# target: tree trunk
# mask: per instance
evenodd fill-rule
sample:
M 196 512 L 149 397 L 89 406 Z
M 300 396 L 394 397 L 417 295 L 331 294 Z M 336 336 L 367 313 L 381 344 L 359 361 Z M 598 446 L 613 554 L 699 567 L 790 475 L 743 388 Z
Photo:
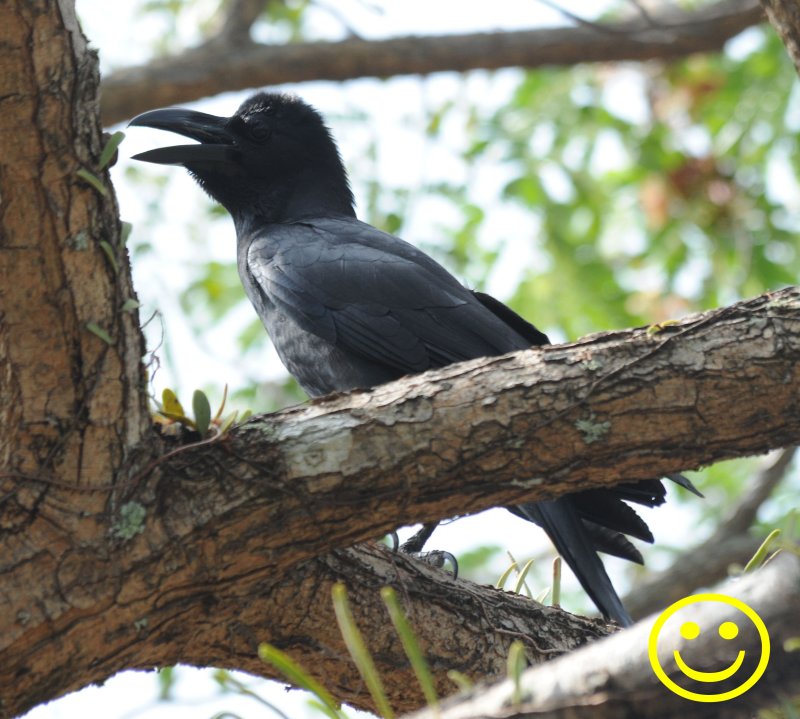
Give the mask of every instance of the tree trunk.
M 53 649 L 46 649 L 47 630 L 36 639 L 28 630 L 47 626 L 50 618 L 81 615 L 81 605 L 96 607 L 96 589 L 90 581 L 101 554 L 87 554 L 81 547 L 96 540 L 97 529 L 89 518 L 105 511 L 107 492 L 90 492 L 92 486 L 107 485 L 132 461 L 132 454 L 148 426 L 141 361 L 143 345 L 116 204 L 107 173 L 96 168 L 103 145 L 98 119 L 98 65 L 78 27 L 72 1 L 29 1 L 0 3 L 0 25 L 3 29 L 0 128 L 0 190 L 2 227 L 0 237 L 0 533 L 2 538 L 0 604 L 5 613 L 2 644 L 26 636 L 42 650 L 28 657 L 19 678 L 2 680 L 0 715 L 49 699 L 62 691 L 63 678 L 51 673 Z M 25 675 L 36 680 L 17 697 L 9 695 L 26 684 Z M 49 484 L 23 481 L 40 475 L 54 480 Z M 81 576 L 81 581 L 69 587 L 61 580 Z M 2 664 L 7 670 L 10 656 L 5 653 Z M 64 489 L 81 488 L 79 495 Z

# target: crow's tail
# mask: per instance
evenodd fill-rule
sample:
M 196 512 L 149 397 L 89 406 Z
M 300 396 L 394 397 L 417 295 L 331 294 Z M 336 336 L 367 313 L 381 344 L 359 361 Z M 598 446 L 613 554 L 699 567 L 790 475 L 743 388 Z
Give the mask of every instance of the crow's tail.
M 613 586 L 600 559 L 587 529 L 580 515 L 568 497 L 561 497 L 554 500 L 515 506 L 512 511 L 539 525 L 545 530 L 559 553 L 570 567 L 587 593 L 606 618 L 612 619 L 626 627 L 633 624 Z

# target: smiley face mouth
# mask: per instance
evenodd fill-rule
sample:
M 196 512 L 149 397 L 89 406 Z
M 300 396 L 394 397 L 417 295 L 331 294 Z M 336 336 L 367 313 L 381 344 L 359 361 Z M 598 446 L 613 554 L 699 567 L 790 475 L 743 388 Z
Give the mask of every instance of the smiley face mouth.
M 688 666 L 682 658 L 679 651 L 675 649 L 674 654 L 676 665 L 685 675 L 694 680 L 704 682 L 717 682 L 725 680 L 734 675 L 739 669 L 744 661 L 745 651 L 740 649 L 734 662 L 726 669 L 714 672 L 707 672 L 696 670 Z

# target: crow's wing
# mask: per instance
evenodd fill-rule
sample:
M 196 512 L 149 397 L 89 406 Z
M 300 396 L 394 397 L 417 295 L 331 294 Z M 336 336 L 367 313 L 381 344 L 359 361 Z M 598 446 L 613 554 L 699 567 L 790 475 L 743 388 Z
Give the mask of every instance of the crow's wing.
M 247 255 L 247 270 L 265 297 L 302 329 L 345 351 L 391 368 L 400 376 L 477 357 L 501 354 L 533 344 L 481 303 L 479 299 L 434 261 L 403 241 L 356 220 L 323 219 L 270 227 L 269 232 L 251 242 Z

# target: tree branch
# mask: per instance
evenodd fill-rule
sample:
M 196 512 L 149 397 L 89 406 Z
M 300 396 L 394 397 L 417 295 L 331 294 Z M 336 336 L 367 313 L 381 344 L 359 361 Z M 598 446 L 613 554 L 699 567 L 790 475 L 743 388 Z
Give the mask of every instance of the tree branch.
M 145 65 L 114 71 L 103 83 L 102 118 L 107 125 L 119 122 L 147 109 L 196 100 L 204 96 L 262 86 L 313 80 L 336 80 L 466 70 L 482 68 L 561 66 L 579 63 L 678 58 L 697 52 L 719 51 L 726 41 L 746 28 L 761 21 L 762 13 L 756 0 L 725 0 L 684 13 L 671 5 L 647 18 L 638 17 L 615 23 L 525 31 L 365 40 L 352 38 L 337 42 L 315 42 L 276 46 L 262 45 L 238 38 L 234 44 L 213 41 L 175 56 L 159 58 Z
M 800 7 L 795 0 L 759 0 L 769 20 L 780 36 L 799 74 L 800 72 Z
M 648 637 L 654 622 L 650 620 L 544 665 L 528 670 L 521 678 L 522 701 L 514 707 L 512 700 L 513 683 L 507 680 L 488 688 L 482 686 L 467 695 L 446 701 L 439 712 L 428 710 L 413 714 L 405 719 L 567 719 L 620 719 L 633 716 L 643 719 L 721 717 L 732 719 L 752 717 L 757 709 L 775 705 L 781 698 L 800 690 L 800 651 L 788 651 L 785 642 L 798 636 L 796 619 L 800 614 L 800 558 L 785 551 L 756 573 L 740 581 L 728 582 L 716 591 L 737 598 L 755 610 L 768 629 L 771 647 L 769 662 L 761 679 L 742 695 L 721 704 L 688 700 L 668 690 L 655 676 L 648 658 Z M 717 694 L 742 684 L 753 672 L 762 652 L 761 639 L 750 622 L 740 610 L 720 602 L 693 604 L 674 616 L 658 636 L 658 658 L 669 678 L 682 688 L 707 695 Z M 678 649 L 688 666 L 708 671 L 731 665 L 731 656 L 744 649 L 746 661 L 729 681 L 710 684 L 694 683 L 680 673 L 671 654 Z M 715 631 L 725 621 L 735 622 L 740 631 L 733 651 Z M 702 631 L 691 643 L 679 635 L 679 626 L 686 620 L 696 621 Z
M 0 652 L 14 659 L 0 667 L 0 686 L 15 687 L 18 708 L 127 668 L 169 659 L 237 667 L 243 656 L 226 654 L 226 640 L 200 641 L 199 637 L 217 636 L 235 622 L 249 642 L 272 641 L 274 629 L 241 617 L 278 617 L 287 627 L 301 626 L 309 607 L 278 591 L 285 580 L 318 557 L 405 524 L 553 496 L 576 489 L 650 477 L 796 442 L 800 432 L 800 411 L 796 389 L 800 384 L 800 289 L 788 289 L 684 320 L 655 332 L 633 330 L 592 336 L 575 343 L 478 360 L 255 419 L 216 443 L 181 448 L 143 474 L 138 464 L 111 494 L 104 512 L 87 513 L 80 493 L 50 485 L 47 502 L 31 510 L 8 499 L 0 516 L 26 516 L 26 544 L 5 537 L 1 553 L 9 558 L 4 579 L 20 589 L 0 598 Z M 295 637 L 294 644 L 309 647 L 309 666 L 349 661 L 311 636 Z M 443 642 L 463 620 L 458 598 L 452 614 L 442 611 L 426 623 L 438 634 L 429 643 Z M 27 547 L 47 528 L 48 554 L 34 561 Z M 57 658 L 43 648 L 43 635 L 61 645 Z M 53 519 L 72 521 L 66 532 L 53 537 Z M 379 658 L 380 669 L 391 675 L 396 662 Z M 408 692 L 407 682 L 389 686 L 393 696 Z M 357 705 L 369 705 L 348 688 L 341 691 Z M 364 592 L 376 592 L 384 579 L 363 583 Z M 436 667 L 437 677 L 453 666 L 443 659 Z M 331 582 L 315 575 L 307 581 L 320 585 Z M 508 609 L 505 622 L 521 617 Z M 404 585 L 409 592 L 432 592 Z
M 267 0 L 228 0 L 224 6 L 221 15 L 219 29 L 209 42 L 229 46 L 249 41 L 249 34 L 252 27 L 264 10 Z

